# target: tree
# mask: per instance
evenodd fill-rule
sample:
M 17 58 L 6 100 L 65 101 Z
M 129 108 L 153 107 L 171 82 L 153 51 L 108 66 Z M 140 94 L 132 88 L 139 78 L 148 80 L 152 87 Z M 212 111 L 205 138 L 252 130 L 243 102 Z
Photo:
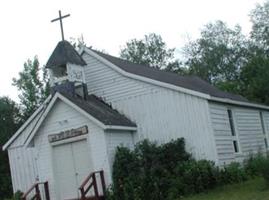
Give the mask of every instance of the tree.
M 269 16 L 269 1 L 267 1 L 263 4 L 258 4 L 255 9 L 252 10 L 250 16 L 252 24 L 252 29 L 250 33 L 250 38 L 248 50 L 249 52 L 248 61 L 242 69 L 240 77 L 242 89 L 241 93 L 245 96 L 250 100 L 269 105 L 269 78 L 269 59 L 268 55 L 269 47 L 269 24 L 268 20 Z
M 41 70 L 39 65 L 39 61 L 36 55 L 33 60 L 28 59 L 24 64 L 24 69 L 19 74 L 19 79 L 13 78 L 13 85 L 17 87 L 20 92 L 19 96 L 21 105 L 22 105 L 23 117 L 26 120 L 41 104 L 46 98 L 49 94 L 48 76 L 44 68 L 43 69 L 43 73 L 41 77 L 40 76 Z
M 242 93 L 249 99 L 256 102 L 263 103 L 269 105 L 269 73 L 269 60 L 267 56 L 262 53 L 257 53 L 256 49 L 256 54 L 252 56 L 252 57 L 246 65 L 242 70 L 241 76 L 242 86 Z
M 0 133 L 0 147 L 2 150 L 2 147 L 12 135 L 16 131 L 20 124 L 20 114 L 19 109 L 15 102 L 11 100 L 7 97 L 0 97 L 0 128 L 1 126 Z M 0 175 L 1 173 L 0 180 L 0 197 L 3 199 L 10 197 L 12 194 L 12 187 L 9 168 L 8 156 L 6 150 L 5 152 L 1 150 L 0 151 Z
M 241 27 L 238 25 L 233 28 L 229 28 L 224 22 L 220 21 L 216 21 L 215 23 L 211 23 L 207 24 L 201 32 L 201 37 L 194 41 L 189 42 L 183 49 L 183 55 L 185 56 L 186 62 L 185 63 L 188 68 L 190 74 L 194 74 L 224 90 L 235 92 L 240 91 L 239 85 L 237 83 L 239 79 L 241 67 L 245 64 L 248 51 L 247 50 L 247 42 L 245 36 L 241 32 Z
M 262 4 L 257 4 L 256 8 L 251 11 L 250 15 L 250 19 L 252 23 L 252 29 L 250 34 L 251 38 L 255 44 L 256 45 L 260 48 L 266 50 L 264 51 L 268 51 L 269 49 L 269 20 L 268 22 L 269 14 L 269 2 L 268 0 Z
M 125 59 L 134 63 L 147 65 L 158 69 L 163 69 L 167 67 L 167 66 L 172 60 L 174 56 L 174 49 L 169 49 L 166 44 L 163 40 L 161 36 L 153 33 L 152 33 L 148 35 L 145 35 L 144 39 L 140 40 L 137 39 L 133 39 L 126 43 L 125 48 L 121 49 L 120 54 L 121 58 Z

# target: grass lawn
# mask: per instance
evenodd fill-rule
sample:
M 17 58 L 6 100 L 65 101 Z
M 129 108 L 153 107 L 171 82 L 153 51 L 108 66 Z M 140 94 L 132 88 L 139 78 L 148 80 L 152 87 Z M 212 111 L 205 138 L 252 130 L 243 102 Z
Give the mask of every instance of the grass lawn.
M 264 180 L 261 178 L 255 178 L 255 179 L 247 181 L 243 183 L 239 184 L 229 185 L 217 188 L 207 193 L 204 193 L 184 198 L 182 199 L 185 200 L 269 200 L 269 188 L 266 188 Z

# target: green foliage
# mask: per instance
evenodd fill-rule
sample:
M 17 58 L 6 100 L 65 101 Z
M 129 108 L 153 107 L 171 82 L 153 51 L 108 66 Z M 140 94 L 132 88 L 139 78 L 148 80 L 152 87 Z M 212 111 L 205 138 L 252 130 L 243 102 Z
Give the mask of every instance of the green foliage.
M 265 163 L 267 158 L 262 154 L 264 153 L 259 152 L 256 154 L 251 154 L 248 159 L 245 160 L 244 163 L 247 174 L 253 177 L 253 176 L 257 176 L 261 175 L 262 171 L 264 167 L 264 163 Z
M 183 50 L 186 61 L 186 65 L 189 71 L 189 74 L 193 74 L 198 76 L 212 84 L 216 85 L 225 90 L 238 92 L 241 88 L 238 88 L 238 84 L 240 72 L 240 69 L 244 64 L 246 60 L 245 58 L 247 53 L 246 44 L 246 40 L 245 36 L 241 33 L 241 27 L 238 25 L 233 28 L 229 28 L 224 22 L 220 21 L 216 21 L 215 23 L 211 23 L 207 24 L 201 32 L 201 36 L 199 39 L 190 42 L 185 46 Z
M 258 177 L 247 181 L 242 183 L 230 184 L 221 186 L 211 190 L 207 192 L 189 196 L 185 198 L 182 199 L 184 200 L 268 200 L 269 194 L 269 189 L 265 188 L 264 186 L 264 182 L 262 178 Z M 183 200 L 180 198 L 175 198 L 175 200 Z
M 253 55 L 249 58 L 249 62 L 246 64 L 242 70 L 241 74 L 242 90 L 242 94 L 248 98 L 256 102 L 262 103 L 269 104 L 269 78 L 268 80 L 269 74 L 269 57 L 265 54 L 264 54 L 262 50 L 254 49 L 253 50 Z
M 236 162 L 232 162 L 232 163 L 226 166 L 224 166 L 224 168 L 220 170 L 220 174 L 219 179 L 220 184 L 241 183 L 240 182 L 246 181 L 248 178 L 247 174 L 243 166 Z
M 0 128 L 1 126 L 0 133 L 0 147 L 2 150 L 2 147 L 17 129 L 19 127 L 20 123 L 20 114 L 19 109 L 15 102 L 6 97 L 0 97 Z M 0 175 L 1 173 L 0 180 L 0 197 L 4 198 L 7 197 L 11 196 L 12 193 L 11 182 L 8 160 L 8 156 L 6 151 L 0 151 Z
M 166 68 L 171 61 L 172 63 L 172 60 L 174 56 L 174 49 L 168 49 L 165 42 L 163 40 L 160 35 L 154 34 L 156 33 L 152 33 L 148 35 L 145 35 L 144 39 L 140 40 L 136 39 L 133 39 L 126 43 L 126 46 L 122 49 L 121 50 L 120 55 L 122 58 L 135 63 L 147 65 L 155 68 L 162 69 Z
M 43 74 L 41 78 L 40 76 L 41 70 L 39 64 L 38 58 L 35 56 L 33 60 L 28 60 L 24 64 L 24 69 L 19 74 L 19 79 L 13 78 L 13 85 L 17 87 L 20 92 L 20 93 L 19 97 L 23 108 L 23 119 L 26 120 L 41 104 L 46 98 L 49 94 L 49 89 L 47 73 L 43 67 Z
M 176 169 L 176 177 L 177 185 L 178 195 L 181 194 L 181 195 L 198 193 L 213 188 L 218 182 L 218 169 L 214 164 L 213 162 L 205 160 L 201 160 L 197 161 L 193 159 L 192 160 L 186 161 L 179 164 Z
M 113 166 L 113 184 L 108 192 L 108 199 L 113 200 L 132 200 L 153 199 L 151 200 L 165 199 L 172 200 L 185 195 L 203 192 L 216 187 L 216 186 L 230 183 L 241 182 L 247 180 L 247 176 L 243 167 L 236 162 L 222 168 L 217 167 L 213 162 L 205 160 L 196 161 L 192 157 L 185 149 L 185 144 L 184 139 L 181 138 L 162 145 L 158 145 L 147 140 L 142 141 L 136 145 L 134 151 L 124 147 L 118 147 L 116 152 L 114 165 Z
M 262 176 L 266 182 L 267 186 L 269 186 L 269 159 L 268 156 L 264 163 L 263 167 L 261 171 Z
M 254 176 L 262 176 L 266 182 L 269 187 L 269 158 L 268 154 L 266 155 L 262 154 L 264 153 L 259 152 L 258 154 L 254 155 L 250 155 L 249 159 L 246 160 L 244 164 L 245 164 L 245 167 L 248 174 L 253 177 Z
M 268 0 L 261 4 L 257 4 L 255 9 L 253 9 L 250 15 L 251 21 L 252 23 L 251 38 L 256 45 L 260 48 L 265 50 L 265 51 L 269 50 L 269 23 L 268 19 L 269 15 L 269 2 Z
M 17 191 L 13 196 L 12 198 L 6 198 L 3 200 L 21 200 L 21 198 L 23 194 L 21 191 Z

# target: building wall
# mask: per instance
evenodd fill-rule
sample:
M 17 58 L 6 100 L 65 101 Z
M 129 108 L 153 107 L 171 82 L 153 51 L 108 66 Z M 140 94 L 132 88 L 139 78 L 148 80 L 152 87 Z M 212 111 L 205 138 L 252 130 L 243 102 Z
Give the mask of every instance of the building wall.
M 221 165 L 236 161 L 240 162 L 247 158 L 250 154 L 255 153 L 259 151 L 265 151 L 265 144 L 260 115 L 260 111 L 256 109 L 247 108 L 216 103 L 211 102 L 210 105 L 210 111 L 212 123 L 215 139 L 219 162 Z M 235 128 L 235 132 L 238 138 L 239 148 L 240 149 L 239 153 L 235 153 L 233 145 L 232 133 L 231 130 L 227 110 L 228 108 L 232 110 L 234 120 Z M 265 111 L 262 111 L 266 129 L 268 136 L 269 118 L 269 113 Z
M 93 123 L 87 118 L 74 109 L 69 106 L 63 102 L 58 100 L 55 104 L 46 118 L 34 139 L 34 143 L 37 153 L 37 158 L 39 173 L 40 181 L 49 181 L 49 185 L 50 189 L 51 199 L 56 199 L 56 189 L 57 185 L 55 183 L 53 171 L 52 148 L 51 144 L 48 141 L 48 135 L 58 133 L 64 130 L 68 130 L 86 125 L 88 126 L 89 134 L 88 132 L 87 140 L 89 147 L 89 154 L 93 171 L 96 170 L 104 169 L 106 173 L 106 177 L 110 175 L 110 168 L 108 167 L 108 163 L 105 138 L 104 131 Z
M 112 173 L 113 163 L 116 151 L 116 148 L 119 147 L 123 146 L 124 147 L 128 147 L 129 149 L 133 149 L 134 147 L 133 134 L 132 132 L 124 131 L 118 131 L 112 130 L 114 131 L 108 131 L 105 133 L 106 139 L 107 153 L 109 161 L 110 170 Z M 111 183 L 113 182 L 110 180 L 108 180 L 109 185 Z
M 38 176 L 38 171 L 35 159 L 35 150 L 34 148 L 30 148 L 26 149 L 22 147 L 13 147 L 15 148 L 8 149 L 9 162 L 10 166 L 11 176 L 12 180 L 13 192 L 20 191 L 25 191 L 29 189 L 33 184 Z
M 34 148 L 25 148 L 24 146 L 24 142 L 27 137 L 30 133 L 34 127 L 42 112 L 42 110 L 29 124 L 21 133 L 12 144 L 8 147 L 8 151 L 10 167 L 12 181 L 13 191 L 15 192 L 19 190 L 20 191 L 25 191 L 31 187 L 38 177 L 38 172 L 36 160 L 36 153 Z
M 162 143 L 181 137 L 185 137 L 188 150 L 192 152 L 196 158 L 205 158 L 216 161 L 216 153 L 212 128 L 211 125 L 211 120 L 209 116 L 209 109 L 207 100 L 154 85 L 126 77 L 115 71 L 111 68 L 88 54 L 84 52 L 83 57 L 87 64 L 85 67 L 86 81 L 89 92 L 101 97 L 119 111 L 128 117 L 137 124 L 138 128 L 137 134 L 135 134 L 135 142 L 147 138 Z

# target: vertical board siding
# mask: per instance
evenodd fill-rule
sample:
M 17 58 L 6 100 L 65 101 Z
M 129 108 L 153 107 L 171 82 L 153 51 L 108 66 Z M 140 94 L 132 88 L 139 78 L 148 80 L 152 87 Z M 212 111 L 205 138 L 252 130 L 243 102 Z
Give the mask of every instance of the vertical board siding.
M 25 191 L 35 182 L 38 177 L 37 167 L 35 159 L 35 149 L 33 148 L 25 148 L 24 145 L 25 140 L 33 129 L 37 122 L 42 112 L 42 110 L 29 124 L 14 141 L 8 148 L 9 161 L 10 165 L 10 169 L 12 180 L 13 191 L 15 192 L 19 190 L 21 191 Z
M 187 148 L 198 158 L 205 158 L 216 161 L 216 154 L 212 129 L 209 114 L 208 101 L 194 96 L 178 92 L 126 77 L 115 71 L 95 58 L 85 53 L 82 58 L 88 63 L 85 67 L 86 81 L 89 92 L 101 97 L 109 103 L 120 112 L 128 117 L 138 125 L 138 130 L 135 136 L 135 142 L 147 138 L 161 143 L 171 141 L 169 140 L 184 137 L 186 140 Z
M 108 131 L 104 134 L 106 134 L 106 144 L 108 153 L 109 165 L 112 171 L 113 164 L 116 151 L 116 148 L 121 146 L 126 147 L 130 149 L 134 149 L 133 133 L 125 131 Z
M 236 161 L 240 162 L 248 157 L 251 153 L 255 153 L 259 151 L 263 152 L 265 147 L 264 138 L 262 131 L 261 121 L 259 113 L 259 110 L 241 107 L 237 106 L 233 106 L 222 104 L 212 103 L 211 101 L 210 106 L 210 111 L 212 124 L 214 132 L 215 139 L 219 162 L 221 164 L 227 164 L 231 162 Z M 235 126 L 235 131 L 238 136 L 238 141 L 240 152 L 236 154 L 234 151 L 232 135 L 229 122 L 227 110 L 228 108 L 232 110 Z
M 9 159 L 11 174 L 12 180 L 13 192 L 19 191 L 23 191 L 24 192 L 32 186 L 38 177 L 37 167 L 35 159 L 35 149 L 33 148 L 24 148 L 20 147 L 18 148 L 13 148 L 8 150 Z

